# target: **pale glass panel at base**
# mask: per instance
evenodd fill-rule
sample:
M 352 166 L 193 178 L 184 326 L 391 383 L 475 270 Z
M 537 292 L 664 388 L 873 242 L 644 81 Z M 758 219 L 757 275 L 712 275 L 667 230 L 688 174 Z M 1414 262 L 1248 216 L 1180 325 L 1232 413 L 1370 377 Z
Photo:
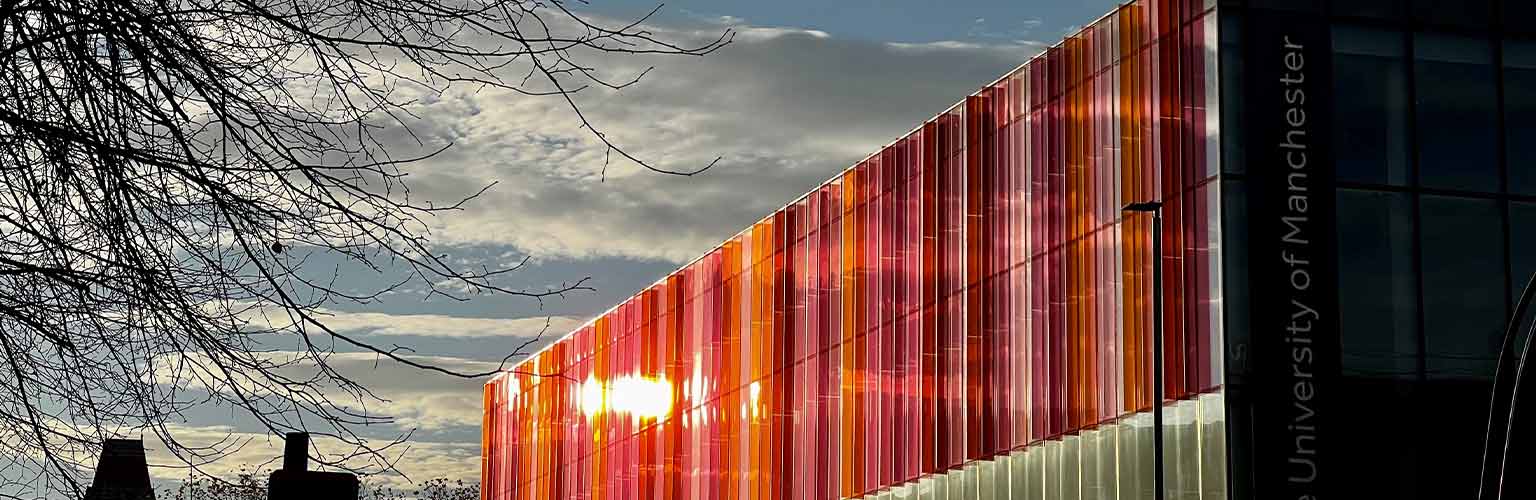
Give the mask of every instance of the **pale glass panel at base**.
M 1201 457 L 1201 484 L 1202 500 L 1225 500 L 1227 496 L 1227 464 L 1225 407 L 1223 393 L 1219 392 L 1200 396 L 1198 402 Z
M 995 500 L 996 482 L 996 463 L 989 461 L 984 461 L 977 464 L 976 471 L 976 487 L 975 494 L 972 498 L 976 500 Z
M 858 498 L 857 500 L 1153 500 L 1153 416 L 1148 412 L 1123 417 L 1117 422 L 1048 441 L 987 460 L 971 461 L 955 469 Z M 1221 393 L 1209 393 L 1194 399 L 1168 403 L 1164 408 L 1164 450 L 1165 498 L 1171 500 L 1226 500 L 1225 406 Z
M 931 477 L 926 477 L 917 482 L 917 498 L 920 500 L 935 500 L 935 479 Z
M 1110 424 L 1084 433 L 1082 467 L 1083 489 L 1081 493 L 1082 500 L 1117 500 L 1116 492 L 1118 488 L 1115 463 L 1117 426 Z
M 1012 498 L 1011 491 L 1011 471 L 1012 455 L 1003 455 L 998 457 L 994 461 L 995 466 L 991 492 L 993 499 L 1000 500 L 1009 500 Z
M 1116 468 L 1118 452 L 1117 443 L 1118 425 L 1111 424 L 1103 427 L 1100 433 L 1098 444 L 1099 448 L 1098 466 L 1099 476 L 1103 489 L 1101 498 L 1105 500 L 1117 500 L 1120 487 Z
M 1085 500 L 1099 500 L 1103 498 L 1102 492 L 1104 487 L 1097 470 L 1099 448 L 1098 444 L 1102 434 L 1096 429 L 1082 432 L 1079 438 L 1080 453 L 1078 462 L 1080 471 L 1079 477 L 1080 485 L 1080 499 Z
M 1165 487 L 1167 500 L 1200 500 L 1199 476 L 1199 447 L 1195 416 L 1196 402 L 1192 400 L 1185 400 L 1166 405 L 1164 410 L 1165 452 Z
M 1027 475 L 1027 452 L 1021 451 L 1015 451 L 1010 458 L 1010 499 L 1023 499 L 1028 498 L 1027 486 L 1029 483 Z
M 1150 414 L 1135 414 L 1122 419 L 1118 427 L 1119 440 L 1119 479 L 1121 500 L 1153 500 L 1153 484 L 1151 480 L 1152 462 L 1152 431 Z
M 1055 500 L 1064 498 L 1062 483 L 1062 444 L 1058 441 L 1045 442 L 1042 450 L 1044 466 L 1043 476 L 1044 494 L 1044 499 Z
M 1026 485 L 1027 493 L 1024 500 L 1045 500 L 1045 470 L 1044 457 L 1046 453 L 1042 447 L 1037 446 L 1028 450 L 1025 455 L 1026 469 Z
M 1080 436 L 1066 436 L 1062 441 L 1062 465 L 1060 474 L 1061 494 L 1056 498 L 1075 500 L 1080 499 L 1081 482 L 1081 450 L 1082 440 Z
M 978 487 L 979 463 L 972 462 L 965 465 L 962 470 L 962 478 L 959 498 L 965 500 L 976 500 L 978 495 Z M 952 492 L 956 491 L 952 487 Z

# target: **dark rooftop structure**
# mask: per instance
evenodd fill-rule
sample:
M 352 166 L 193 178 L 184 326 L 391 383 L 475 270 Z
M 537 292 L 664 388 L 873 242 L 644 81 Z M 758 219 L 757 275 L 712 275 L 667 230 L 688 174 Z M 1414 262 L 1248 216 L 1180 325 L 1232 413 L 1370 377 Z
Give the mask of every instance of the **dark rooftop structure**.
M 104 445 L 91 486 L 87 490 L 85 500 L 154 500 L 154 492 L 150 483 L 145 454 L 142 440 L 116 439 L 108 439 Z
M 269 500 L 307 499 L 324 500 L 356 500 L 359 494 L 359 480 L 350 473 L 313 471 L 308 471 L 307 454 L 309 438 L 308 433 L 289 433 L 286 437 L 283 469 L 275 471 L 269 476 L 268 495 Z

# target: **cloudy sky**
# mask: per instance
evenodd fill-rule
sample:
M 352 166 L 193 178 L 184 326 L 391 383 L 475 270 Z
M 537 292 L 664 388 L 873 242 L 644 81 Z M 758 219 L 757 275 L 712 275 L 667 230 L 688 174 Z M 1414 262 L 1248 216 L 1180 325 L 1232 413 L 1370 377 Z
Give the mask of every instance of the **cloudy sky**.
M 494 181 L 496 186 L 463 211 L 433 221 L 435 237 L 458 262 L 503 264 L 532 259 L 514 278 L 530 288 L 589 277 L 596 291 L 540 303 L 492 296 L 464 302 L 429 299 L 420 289 L 403 289 L 368 307 L 337 306 L 330 326 L 384 344 L 408 345 L 444 366 L 483 370 L 547 324 L 554 338 L 652 282 L 1021 63 L 1043 47 L 1114 7 L 1115 0 L 992 0 L 965 2 L 918 0 L 674 0 L 651 23 L 654 31 L 672 39 L 706 41 L 729 27 L 737 32 L 734 43 L 704 58 L 604 58 L 601 69 L 620 75 L 656 66 L 639 84 L 616 93 L 584 96 L 581 104 L 612 139 L 665 168 L 690 169 L 724 158 L 705 175 L 683 178 L 652 173 L 618 162 L 603 173 L 604 150 L 557 101 L 488 91 L 419 96 L 415 131 L 426 147 L 452 143 L 448 152 L 411 169 L 413 194 L 439 200 L 456 199 Z M 418 480 L 435 476 L 478 480 L 480 382 L 443 377 L 345 353 L 332 361 L 389 400 L 382 410 L 397 417 L 396 424 L 376 429 L 381 438 L 412 432 L 400 469 Z M 190 442 L 249 432 L 227 410 L 198 415 L 181 432 Z M 592 0 L 584 12 L 600 19 L 629 19 L 656 7 L 652 0 Z M 261 463 L 279 454 L 280 445 L 252 432 L 252 444 L 211 470 Z M 379 285 L 390 277 L 364 274 L 350 277 L 360 290 Z M 180 473 L 159 468 L 154 474 L 167 480 Z

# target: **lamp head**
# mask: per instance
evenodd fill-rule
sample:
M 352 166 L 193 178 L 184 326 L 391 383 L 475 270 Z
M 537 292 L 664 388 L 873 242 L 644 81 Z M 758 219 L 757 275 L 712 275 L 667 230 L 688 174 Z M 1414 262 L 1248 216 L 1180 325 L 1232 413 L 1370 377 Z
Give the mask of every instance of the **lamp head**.
M 1138 212 L 1157 212 L 1161 210 L 1162 206 L 1162 202 L 1152 201 L 1148 201 L 1146 202 L 1138 202 L 1129 204 L 1122 208 L 1123 211 Z

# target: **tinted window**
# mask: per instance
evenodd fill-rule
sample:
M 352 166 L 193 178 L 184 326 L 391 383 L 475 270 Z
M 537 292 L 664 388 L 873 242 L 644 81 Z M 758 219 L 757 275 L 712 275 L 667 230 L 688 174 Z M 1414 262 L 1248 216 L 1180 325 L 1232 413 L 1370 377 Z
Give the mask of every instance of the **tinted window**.
M 1243 66 L 1242 21 L 1240 14 L 1221 15 L 1220 43 L 1222 99 L 1221 112 L 1221 134 L 1223 141 L 1223 167 L 1226 172 L 1244 173 L 1246 160 L 1244 121 L 1242 114 L 1244 94 Z
M 1250 0 L 1250 6 L 1256 8 L 1261 8 L 1279 10 L 1301 11 L 1312 12 L 1322 12 L 1322 0 Z
M 1536 203 L 1511 203 L 1510 208 L 1510 216 L 1511 302 L 1517 301 L 1536 269 Z M 1520 332 L 1528 331 L 1531 321 L 1536 318 L 1536 309 L 1527 312 Z
M 1416 21 L 1423 24 L 1437 26 L 1467 27 L 1476 28 L 1489 26 L 1492 19 L 1493 0 L 1411 0 L 1412 12 Z M 1354 0 L 1343 0 L 1344 4 Z
M 1431 378 L 1467 379 L 1491 379 L 1506 317 L 1504 278 L 1504 246 L 1500 213 L 1495 201 L 1433 196 L 1422 196 L 1420 206 L 1422 221 L 1421 231 L 1424 320 L 1427 375 Z
M 1339 286 L 1343 373 L 1347 375 L 1416 379 L 1418 353 L 1416 280 L 1413 275 L 1411 201 L 1408 194 L 1342 190 L 1338 194 L 1338 217 Z
M 1422 455 L 1402 446 L 1403 438 L 1423 426 L 1415 393 L 1419 360 L 1419 338 L 1417 324 L 1417 284 L 1413 269 L 1412 197 L 1408 194 L 1344 190 L 1338 192 L 1338 251 L 1342 373 L 1338 392 L 1348 408 L 1371 409 L 1367 411 L 1346 411 L 1338 414 L 1338 427 L 1350 444 L 1340 448 L 1341 494 L 1348 498 L 1418 498 L 1425 485 L 1418 481 Z M 1383 414 L 1398 415 L 1402 418 L 1380 419 Z
M 1438 437 L 1416 448 L 1422 474 L 1434 474 L 1436 480 L 1424 483 L 1417 498 L 1454 498 L 1466 496 L 1466 484 L 1476 484 L 1482 432 L 1486 423 L 1487 397 L 1506 320 L 1503 231 L 1498 201 L 1425 196 L 1420 198 L 1421 222 L 1423 312 L 1427 378 L 1416 388 L 1413 400 L 1420 410 L 1411 417 L 1416 429 L 1435 428 Z
M 1529 19 L 1536 18 L 1536 2 L 1529 0 L 1502 0 L 1500 19 L 1506 30 L 1522 33 L 1530 33 L 1534 31 Z
M 1508 166 L 1509 190 L 1514 193 L 1536 195 L 1536 43 L 1526 42 L 1510 42 L 1505 45 L 1504 56 L 1505 76 L 1506 160 Z
M 1341 181 L 1401 185 L 1408 184 L 1409 149 L 1407 127 L 1408 91 L 1405 52 L 1406 39 L 1401 33 L 1350 27 L 1340 27 L 1334 31 L 1335 124 L 1333 130 L 1336 149 L 1337 178 Z
M 1536 271 L 1536 203 L 1512 203 L 1510 210 L 1511 271 L 1514 295 L 1518 295 L 1527 282 Z
M 1416 119 L 1422 185 L 1427 187 L 1492 192 L 1498 188 L 1497 168 L 1495 163 L 1497 110 L 1494 69 L 1491 64 L 1491 43 L 1480 39 L 1427 34 L 1417 34 L 1414 41 L 1416 98 L 1418 105 Z
M 1241 384 L 1249 374 L 1250 350 L 1250 301 L 1248 207 L 1246 185 L 1242 181 L 1223 181 L 1223 215 L 1224 223 L 1222 227 L 1223 245 L 1223 301 L 1225 305 L 1227 356 L 1227 376 L 1230 383 Z
M 1332 1 L 1332 10 L 1334 14 L 1340 16 L 1387 19 L 1397 19 L 1402 14 L 1401 0 L 1352 0 L 1348 1 Z

